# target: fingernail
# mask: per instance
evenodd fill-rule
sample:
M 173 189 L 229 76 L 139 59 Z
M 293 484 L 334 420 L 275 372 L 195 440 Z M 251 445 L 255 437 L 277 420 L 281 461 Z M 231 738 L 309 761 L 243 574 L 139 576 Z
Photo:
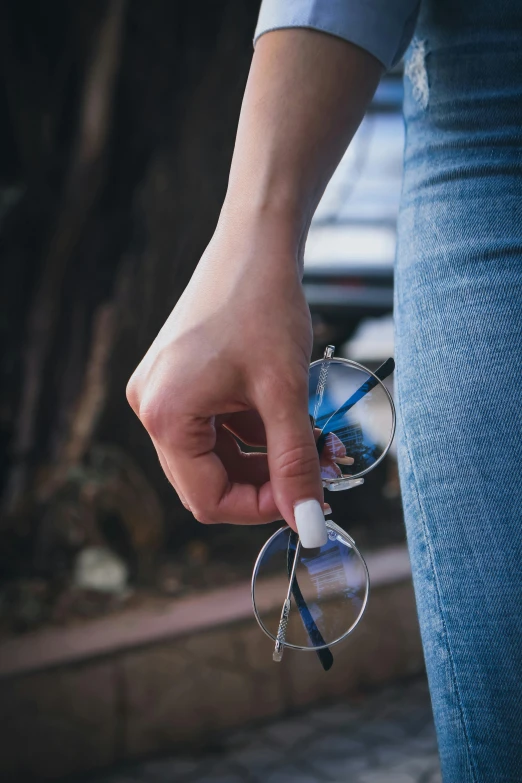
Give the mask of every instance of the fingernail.
M 350 457 L 334 457 L 334 461 L 339 464 L 347 465 L 351 465 L 354 464 L 354 458 Z
M 294 516 L 301 543 L 304 548 L 315 548 L 323 546 L 327 541 L 327 532 L 323 509 L 318 501 L 314 499 L 309 499 L 297 503 L 294 507 Z
M 325 516 L 330 514 L 332 513 L 332 509 L 330 505 L 326 503 L 323 506 L 323 512 Z

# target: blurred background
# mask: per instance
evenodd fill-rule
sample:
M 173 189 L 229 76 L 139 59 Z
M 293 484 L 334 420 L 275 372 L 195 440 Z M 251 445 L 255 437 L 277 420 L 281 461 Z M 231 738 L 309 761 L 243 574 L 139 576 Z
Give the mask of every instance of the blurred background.
M 270 643 L 252 621 L 248 581 L 259 549 L 278 525 L 255 528 L 201 527 L 182 506 L 161 472 L 152 445 L 125 400 L 125 384 L 188 281 L 214 229 L 225 192 L 240 105 L 250 61 L 259 0 L 219 0 L 189 4 L 173 0 L 5 1 L 1 3 L 0 157 L 1 333 L 0 446 L 0 714 L 4 724 L 0 777 L 9 781 L 70 779 L 100 772 L 108 781 L 298 781 L 321 780 L 438 780 L 435 745 L 404 537 L 394 449 L 356 492 L 328 494 L 336 522 L 349 530 L 368 559 L 374 590 L 365 626 L 344 649 L 327 675 L 308 654 L 288 653 L 282 665 L 272 664 Z M 304 286 L 314 322 L 314 359 L 332 342 L 339 354 L 374 368 L 393 353 L 393 267 L 403 148 L 401 67 L 384 77 L 367 116 L 333 178 L 315 215 L 306 249 Z

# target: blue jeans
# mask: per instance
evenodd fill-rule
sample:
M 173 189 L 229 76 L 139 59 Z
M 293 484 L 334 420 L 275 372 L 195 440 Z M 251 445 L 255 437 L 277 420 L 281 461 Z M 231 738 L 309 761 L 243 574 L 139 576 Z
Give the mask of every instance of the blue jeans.
M 396 328 L 400 474 L 414 581 L 438 739 L 444 783 L 516 783 L 522 779 L 522 4 L 521 0 L 429 0 L 423 3 L 415 38 L 407 55 L 405 85 L 406 149 L 396 273 Z

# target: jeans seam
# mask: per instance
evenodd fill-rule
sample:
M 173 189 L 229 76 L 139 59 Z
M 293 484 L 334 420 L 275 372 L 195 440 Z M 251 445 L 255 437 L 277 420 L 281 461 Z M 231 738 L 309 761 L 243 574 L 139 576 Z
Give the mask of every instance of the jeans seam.
M 413 478 L 413 487 L 422 522 L 423 536 L 428 554 L 435 587 L 435 592 L 438 612 L 441 619 L 444 635 L 444 639 L 450 663 L 451 677 L 457 698 L 458 708 L 466 742 L 469 767 L 472 775 L 473 783 L 478 783 L 478 779 L 471 754 L 471 745 L 465 718 L 463 705 L 456 674 L 454 661 L 443 611 L 439 585 L 430 541 L 428 534 L 428 528 L 425 515 L 418 488 L 418 483 L 413 460 L 411 454 L 407 433 L 404 423 L 400 401 L 400 391 L 397 405 L 406 453 Z M 396 375 L 398 392 L 400 384 L 400 374 L 397 367 Z

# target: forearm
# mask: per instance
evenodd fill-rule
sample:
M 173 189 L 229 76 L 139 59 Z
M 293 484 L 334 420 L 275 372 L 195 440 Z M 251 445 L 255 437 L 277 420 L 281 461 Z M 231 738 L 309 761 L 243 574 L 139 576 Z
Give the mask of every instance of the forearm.
M 308 414 L 308 366 L 312 345 L 311 320 L 298 272 L 308 224 L 326 184 L 357 127 L 379 79 L 382 67 L 372 56 L 345 41 L 303 28 L 267 33 L 258 40 L 243 105 L 227 194 L 218 227 L 182 297 L 134 374 L 128 386 L 128 399 L 150 434 L 163 469 L 184 503 L 202 522 L 261 523 L 283 517 L 300 535 L 303 546 L 320 547 L 327 537 L 323 511 L 323 494 L 317 449 Z M 242 455 L 233 433 L 245 443 L 266 447 L 266 453 Z
M 261 37 L 256 46 L 242 108 L 223 216 L 224 221 L 261 222 L 269 225 L 281 234 L 281 240 L 298 252 L 303 244 L 310 221 L 327 183 L 355 132 L 376 89 L 383 67 L 373 56 L 349 42 L 313 30 L 291 29 L 271 32 Z

